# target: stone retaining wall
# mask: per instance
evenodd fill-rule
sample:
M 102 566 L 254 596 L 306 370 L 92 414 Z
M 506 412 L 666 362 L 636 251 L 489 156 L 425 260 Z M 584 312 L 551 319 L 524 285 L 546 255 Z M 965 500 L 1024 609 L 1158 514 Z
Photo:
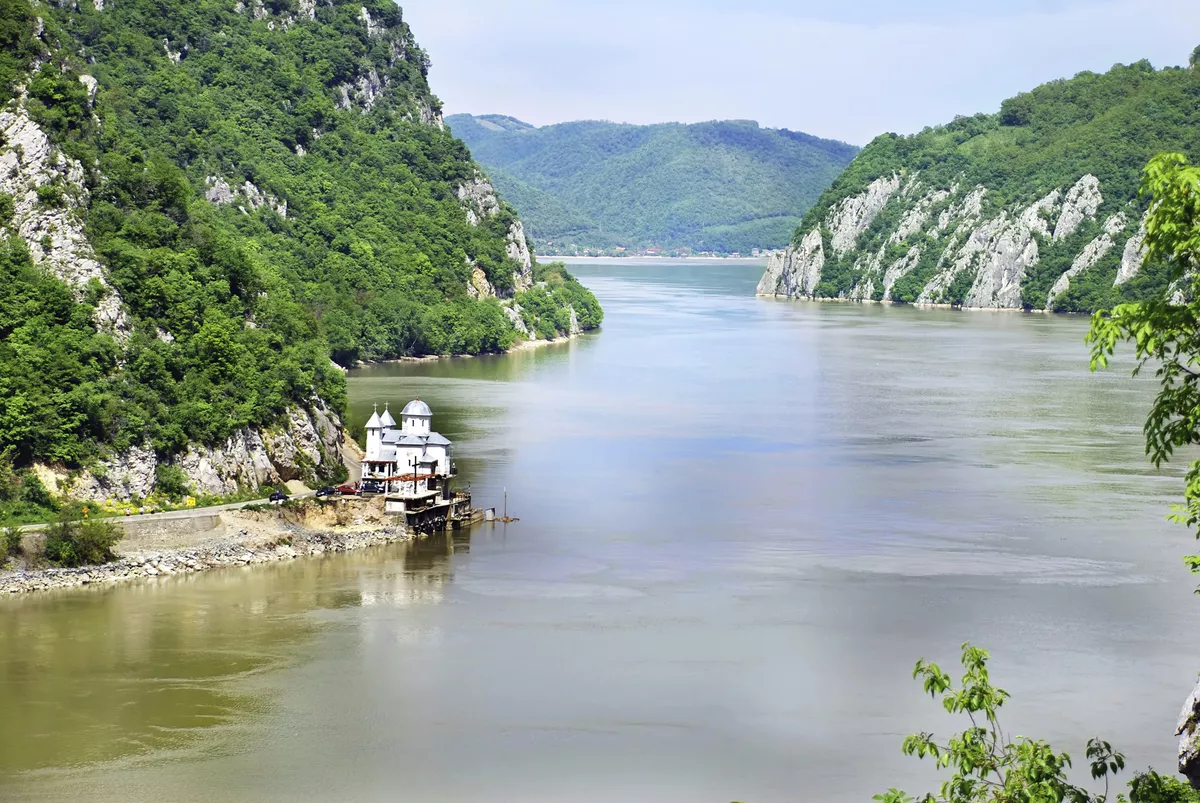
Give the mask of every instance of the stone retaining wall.
M 182 549 L 126 557 L 112 564 L 74 569 L 51 569 L 0 574 L 0 595 L 97 585 L 104 585 L 177 574 L 189 574 L 213 569 L 292 560 L 303 557 L 343 552 L 410 539 L 404 528 L 390 527 L 372 531 L 328 532 L 299 531 L 282 536 L 274 542 L 263 544 L 227 543 L 205 548 Z

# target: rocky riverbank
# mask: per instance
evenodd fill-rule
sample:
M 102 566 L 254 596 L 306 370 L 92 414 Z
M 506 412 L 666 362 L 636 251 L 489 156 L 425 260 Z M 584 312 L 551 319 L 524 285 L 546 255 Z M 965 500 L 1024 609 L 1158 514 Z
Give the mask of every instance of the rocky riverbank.
M 284 509 L 266 512 L 235 511 L 221 515 L 221 527 L 216 530 L 200 529 L 190 534 L 174 532 L 166 542 L 162 537 L 131 539 L 122 557 L 114 563 L 70 569 L 52 568 L 30 568 L 0 573 L 0 596 L 87 586 L 99 586 L 201 572 L 214 569 L 262 564 L 344 552 L 411 539 L 405 527 L 386 525 L 368 512 L 369 520 L 350 527 L 324 527 L 328 514 L 291 511 Z

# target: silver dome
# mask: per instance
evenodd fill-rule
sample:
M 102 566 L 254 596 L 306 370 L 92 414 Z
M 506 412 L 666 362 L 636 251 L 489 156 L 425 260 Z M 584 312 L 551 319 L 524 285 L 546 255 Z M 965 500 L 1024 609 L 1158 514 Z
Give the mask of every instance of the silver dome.
M 429 406 L 418 398 L 408 404 L 402 411 L 402 417 L 432 417 L 432 412 Z

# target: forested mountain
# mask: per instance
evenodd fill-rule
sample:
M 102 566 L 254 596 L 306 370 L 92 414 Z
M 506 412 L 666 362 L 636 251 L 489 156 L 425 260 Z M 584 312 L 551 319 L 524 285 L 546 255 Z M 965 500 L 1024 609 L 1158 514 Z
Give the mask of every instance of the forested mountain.
M 795 234 L 792 247 L 772 258 L 758 292 L 794 297 L 884 300 L 977 307 L 1089 311 L 1143 296 L 1166 281 L 1162 266 L 1142 265 L 1143 222 L 1149 199 L 1138 196 L 1141 175 L 1149 159 L 1164 150 L 1200 154 L 1200 76 L 1194 66 L 1156 71 L 1147 61 L 1049 83 L 1005 101 L 997 113 L 963 117 L 912 136 L 882 135 L 869 144 L 807 214 Z
M 337 414 L 344 408 L 344 378 L 332 363 L 430 353 L 474 353 L 506 349 L 523 330 L 554 334 L 598 324 L 600 312 L 589 292 L 558 270 L 539 288 L 521 224 L 446 127 L 427 81 L 429 61 L 390 0 L 81 0 L 47 4 L 0 0 L 0 445 L 0 475 L 37 461 L 93 469 L 78 490 L 96 495 L 145 495 L 157 475 L 185 473 L 200 491 L 226 492 L 295 474 L 336 472 Z M 13 495 L 11 476 L 0 476 L 0 503 Z
M 687 248 L 696 251 L 747 252 L 756 247 L 783 247 L 800 218 L 857 152 L 853 146 L 786 130 L 765 129 L 750 121 L 733 121 L 639 126 L 590 121 L 566 123 L 538 128 L 509 117 L 456 115 L 446 119 L 453 132 L 464 140 L 507 198 L 517 207 L 539 249 L 568 254 L 578 247 Z

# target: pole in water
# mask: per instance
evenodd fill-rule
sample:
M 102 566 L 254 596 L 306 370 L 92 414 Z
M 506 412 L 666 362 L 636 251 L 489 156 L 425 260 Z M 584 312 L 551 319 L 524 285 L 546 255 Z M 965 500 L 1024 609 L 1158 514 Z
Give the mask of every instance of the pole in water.
M 504 519 L 507 520 L 507 490 L 505 486 L 504 491 Z

